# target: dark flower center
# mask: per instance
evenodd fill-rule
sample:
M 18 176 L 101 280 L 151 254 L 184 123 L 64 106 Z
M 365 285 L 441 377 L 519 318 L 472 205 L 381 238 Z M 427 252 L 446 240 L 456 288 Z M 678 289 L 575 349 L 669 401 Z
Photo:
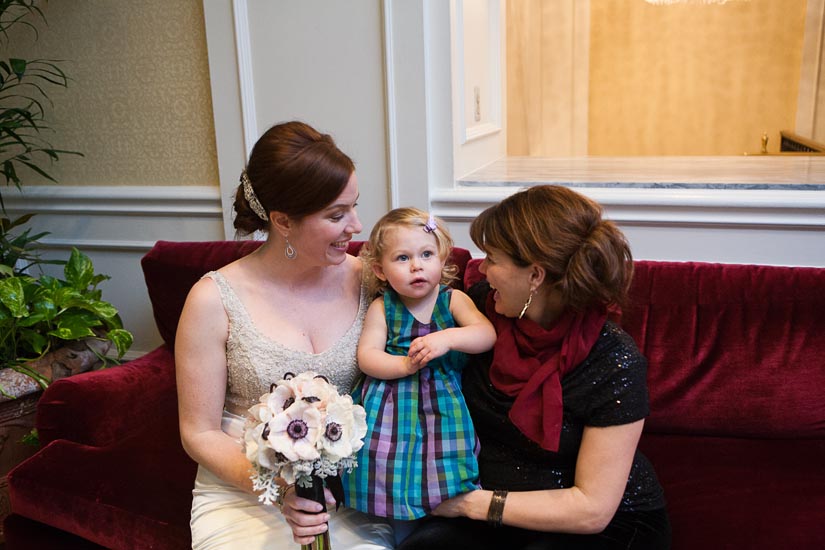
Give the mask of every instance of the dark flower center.
M 285 410 L 291 406 L 295 401 L 294 397 L 290 397 L 286 399 L 283 405 L 283 410 Z
M 308 428 L 306 423 L 301 419 L 296 419 L 291 421 L 286 430 L 287 434 L 294 440 L 301 439 L 307 436 L 308 432 Z
M 342 436 L 342 428 L 340 424 L 331 422 L 326 425 L 325 437 L 330 441 L 337 442 Z

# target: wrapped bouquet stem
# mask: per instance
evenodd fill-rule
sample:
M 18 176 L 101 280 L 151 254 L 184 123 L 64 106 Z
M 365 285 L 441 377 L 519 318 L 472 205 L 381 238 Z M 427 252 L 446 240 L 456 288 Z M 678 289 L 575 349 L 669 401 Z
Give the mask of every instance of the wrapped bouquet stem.
M 244 452 L 253 465 L 252 481 L 254 489 L 260 492 L 259 500 L 266 505 L 272 505 L 277 499 L 279 488 L 277 478 L 282 478 L 288 483 L 295 483 L 296 494 L 325 505 L 324 486 L 329 485 L 339 504 L 343 495 L 339 476 L 344 471 L 351 472 L 357 465 L 355 455 L 362 446 L 366 430 L 366 417 L 363 407 L 354 404 L 348 394 L 341 395 L 327 379 L 312 372 L 305 372 L 298 375 L 287 374 L 272 386 L 249 411 L 250 416 L 244 429 Z M 304 550 L 330 550 L 329 531 L 317 536 L 313 545 L 303 545 Z
M 315 475 L 311 475 L 308 484 L 296 484 L 295 489 L 297 495 L 303 498 L 307 498 L 319 503 L 323 506 L 322 512 L 326 511 L 325 497 L 324 488 L 325 484 L 324 479 Z M 329 530 L 315 537 L 315 541 L 311 544 L 301 546 L 302 550 L 330 550 Z

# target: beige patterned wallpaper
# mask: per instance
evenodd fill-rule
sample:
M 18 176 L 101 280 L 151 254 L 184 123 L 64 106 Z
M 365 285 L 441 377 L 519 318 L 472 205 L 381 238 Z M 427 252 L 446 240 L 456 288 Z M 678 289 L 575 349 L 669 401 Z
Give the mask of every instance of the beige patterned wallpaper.
M 219 185 L 202 0 L 143 0 L 136 2 L 121 0 L 54 0 L 41 6 L 49 24 L 38 23 L 39 39 L 34 41 L 31 32 L 19 30 L 11 38 L 8 48 L 12 56 L 35 56 L 64 60 L 62 67 L 72 80 L 67 90 L 53 93 L 52 125 L 57 131 L 48 137 L 54 147 L 81 151 L 85 157 L 64 156 L 49 169 L 62 185 Z M 46 182 L 33 176 L 28 183 Z

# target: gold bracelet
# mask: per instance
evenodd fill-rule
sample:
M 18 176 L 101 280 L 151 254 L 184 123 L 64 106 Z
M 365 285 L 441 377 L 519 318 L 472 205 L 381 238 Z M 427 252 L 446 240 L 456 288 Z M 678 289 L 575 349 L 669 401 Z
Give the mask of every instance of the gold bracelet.
M 294 488 L 294 484 L 287 484 L 280 489 L 276 498 L 276 503 L 279 507 L 279 510 L 283 508 L 285 498 L 288 492 L 292 488 Z
M 487 523 L 494 527 L 500 527 L 502 524 L 505 502 L 508 492 L 507 490 L 494 490 L 493 493 L 488 510 L 487 517 Z

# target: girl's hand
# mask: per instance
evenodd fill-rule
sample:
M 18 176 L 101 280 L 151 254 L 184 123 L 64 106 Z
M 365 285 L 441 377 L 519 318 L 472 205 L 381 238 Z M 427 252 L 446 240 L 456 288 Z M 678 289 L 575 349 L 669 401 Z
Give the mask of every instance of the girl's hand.
M 446 329 L 417 338 L 411 342 L 408 354 L 413 366 L 417 367 L 417 370 L 424 367 L 430 361 L 446 354 L 451 348 L 450 342 L 449 329 Z
M 292 530 L 294 543 L 300 544 L 312 544 L 315 536 L 328 530 L 329 513 L 321 511 L 322 505 L 314 501 L 297 496 L 293 488 L 285 494 L 281 512 Z M 328 509 L 335 506 L 335 500 L 329 490 L 325 488 L 325 495 Z

